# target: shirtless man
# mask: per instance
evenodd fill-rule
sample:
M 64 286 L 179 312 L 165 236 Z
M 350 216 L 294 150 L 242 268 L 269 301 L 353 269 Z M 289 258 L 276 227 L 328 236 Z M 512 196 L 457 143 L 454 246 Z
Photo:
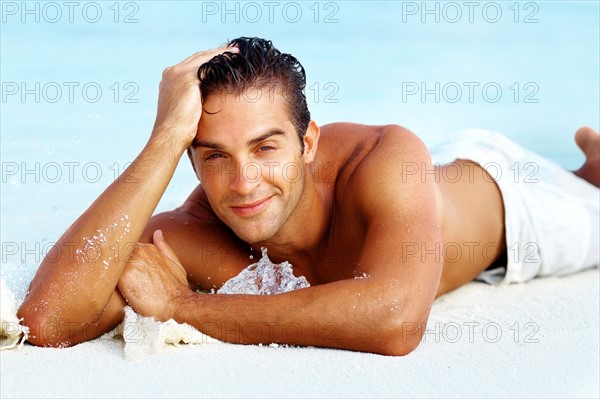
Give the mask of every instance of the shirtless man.
M 402 356 L 418 347 L 435 298 L 473 280 L 491 266 L 506 266 L 508 235 L 502 188 L 479 163 L 462 159 L 434 168 L 429 151 L 417 136 L 401 126 L 369 126 L 340 122 L 320 127 L 311 120 L 302 91 L 305 83 L 304 71 L 296 59 L 273 48 L 270 42 L 242 37 L 221 48 L 197 53 L 164 71 L 160 86 L 157 116 L 151 137 L 132 165 L 67 230 L 41 264 L 18 315 L 30 329 L 29 341 L 39 346 L 66 346 L 92 339 L 114 328 L 123 320 L 123 308 L 127 303 L 142 315 L 189 324 L 219 340 L 246 344 L 275 343 L 331 347 Z M 312 287 L 272 296 L 204 294 L 196 290 L 218 288 L 252 262 L 249 257 L 258 255 L 264 246 L 273 262 L 290 261 L 296 276 L 304 275 Z M 186 149 L 200 183 L 181 207 L 173 211 L 152 215 Z M 599 137 L 592 129 L 582 128 L 575 136 L 588 161 L 577 173 L 598 187 Z M 599 189 L 569 173 L 594 195 Z M 507 275 L 515 273 L 509 264 Z

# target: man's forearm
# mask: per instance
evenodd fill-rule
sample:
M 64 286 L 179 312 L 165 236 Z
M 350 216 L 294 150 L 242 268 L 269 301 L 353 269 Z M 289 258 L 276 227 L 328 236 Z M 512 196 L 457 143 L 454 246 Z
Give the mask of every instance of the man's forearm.
M 72 225 L 63 235 L 44 259 L 31 284 L 29 293 L 19 312 L 20 317 L 24 317 L 27 324 L 47 324 L 47 322 L 94 323 L 104 309 L 115 289 L 128 257 L 132 252 L 169 182 L 184 149 L 178 149 L 172 144 L 162 142 L 160 138 L 152 137 L 135 160 L 92 204 Z
M 410 352 L 419 343 L 423 323 L 410 314 L 409 305 L 401 306 L 402 298 L 390 298 L 383 286 L 375 282 L 356 280 L 345 280 L 272 296 L 242 295 L 216 295 L 191 293 L 178 304 L 174 317 L 176 321 L 192 325 L 201 331 L 217 339 L 228 342 L 248 344 L 271 343 L 339 348 L 386 354 L 402 354 Z

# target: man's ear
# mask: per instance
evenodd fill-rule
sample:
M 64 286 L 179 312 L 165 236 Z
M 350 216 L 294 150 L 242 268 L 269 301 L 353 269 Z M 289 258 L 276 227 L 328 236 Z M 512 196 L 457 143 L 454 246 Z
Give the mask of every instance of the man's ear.
M 196 167 L 194 160 L 194 154 L 192 150 L 192 147 L 191 146 L 187 148 L 187 154 L 190 161 L 193 169 L 198 179 L 199 180 L 200 180 L 200 176 L 199 171 Z
M 304 153 L 305 163 L 311 163 L 316 156 L 320 134 L 320 129 L 315 121 L 311 120 L 307 128 L 305 135 L 303 139 L 304 145 Z

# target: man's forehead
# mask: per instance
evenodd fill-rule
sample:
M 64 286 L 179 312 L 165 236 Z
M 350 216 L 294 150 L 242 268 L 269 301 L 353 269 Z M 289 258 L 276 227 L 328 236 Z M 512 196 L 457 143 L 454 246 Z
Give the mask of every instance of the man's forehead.
M 211 94 L 203 105 L 203 110 L 198 128 L 198 132 L 194 141 L 194 147 L 199 147 L 199 143 L 212 144 L 207 147 L 216 148 L 217 143 L 220 147 L 231 145 L 232 141 L 238 144 L 248 143 L 252 144 L 262 140 L 268 136 L 286 137 L 295 133 L 295 128 L 285 101 L 281 93 L 275 93 L 271 90 L 265 89 L 261 91 L 255 88 L 245 93 L 217 93 Z
M 228 107 L 235 109 L 244 108 L 261 109 L 264 111 L 271 111 L 279 113 L 283 108 L 287 108 L 284 93 L 280 90 L 270 87 L 259 88 L 255 87 L 249 87 L 239 91 L 233 92 L 226 90 L 222 90 L 209 95 L 205 100 L 203 106 L 203 113 L 210 115 L 216 115 Z

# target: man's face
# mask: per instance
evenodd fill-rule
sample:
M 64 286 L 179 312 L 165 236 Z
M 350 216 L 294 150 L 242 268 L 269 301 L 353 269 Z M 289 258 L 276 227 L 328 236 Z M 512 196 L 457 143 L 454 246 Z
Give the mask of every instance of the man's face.
M 310 160 L 302 152 L 296 131 L 290 119 L 285 101 L 280 93 L 266 90 L 249 89 L 242 95 L 219 93 L 209 96 L 203 105 L 203 112 L 199 123 L 198 132 L 192 146 L 192 159 L 198 176 L 203 186 L 211 206 L 218 217 L 233 230 L 236 235 L 246 242 L 253 243 L 269 239 L 279 232 L 297 206 L 303 194 L 305 179 L 305 166 Z

